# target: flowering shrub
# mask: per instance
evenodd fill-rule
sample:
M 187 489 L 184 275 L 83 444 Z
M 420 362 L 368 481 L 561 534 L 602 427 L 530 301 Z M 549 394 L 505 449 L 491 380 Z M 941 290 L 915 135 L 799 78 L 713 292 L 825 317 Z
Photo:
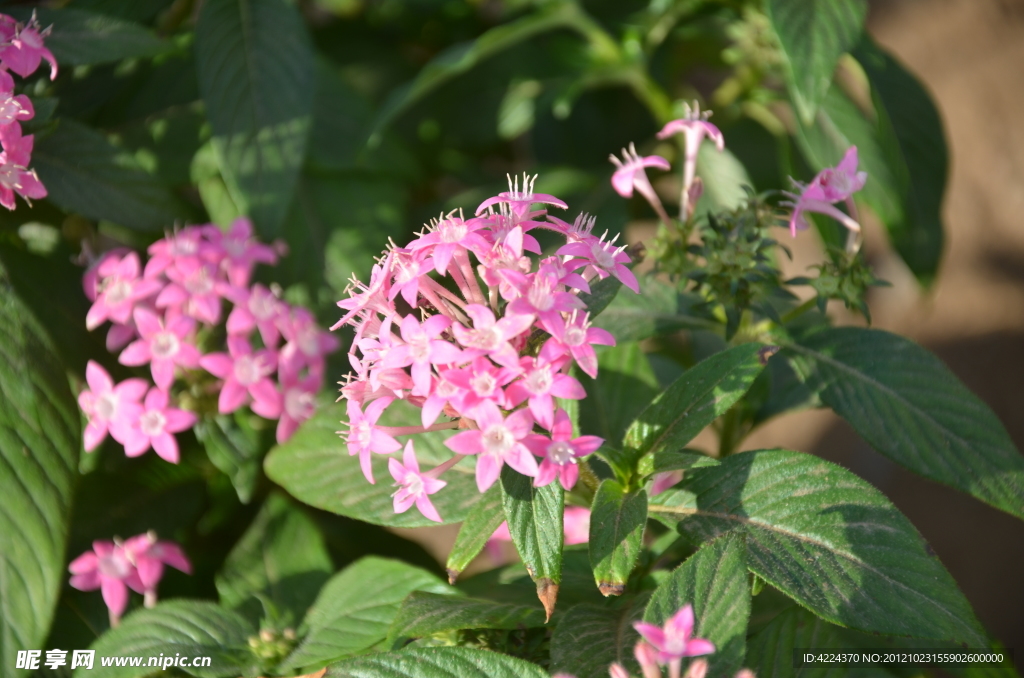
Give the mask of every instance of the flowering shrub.
M 1017 518 L 1024 518 L 1024 460 L 996 415 L 924 347 L 870 325 L 870 306 L 885 291 L 870 262 L 887 246 L 924 287 L 937 275 L 943 250 L 942 201 L 947 165 L 941 120 L 925 88 L 865 32 L 863 0 L 775 0 L 722 2 L 339 2 L 335 0 L 84 1 L 6 4 L 0 33 L 0 369 L 0 678 L 70 672 L 73 678 L 147 678 L 161 666 L 200 678 L 327 676 L 657 678 L 744 678 L 792 674 L 795 647 L 862 655 L 926 647 L 985 657 L 985 667 L 940 661 L 954 675 L 1017 675 L 931 546 L 883 493 L 847 469 L 795 449 L 757 449 L 747 434 L 798 409 L 829 408 L 881 456 Z M 819 257 L 806 271 L 785 262 L 791 243 Z M 932 675 L 935 669 L 914 652 L 900 674 Z M 862 665 L 854 672 L 887 675 L 888 665 Z

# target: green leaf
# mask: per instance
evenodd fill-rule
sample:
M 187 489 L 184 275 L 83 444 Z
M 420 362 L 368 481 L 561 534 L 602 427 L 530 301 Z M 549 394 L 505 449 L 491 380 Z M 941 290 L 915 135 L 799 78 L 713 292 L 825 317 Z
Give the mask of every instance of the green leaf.
M 247 645 L 248 639 L 255 631 L 241 616 L 207 601 L 177 599 L 161 603 L 152 609 L 142 608 L 126 616 L 119 627 L 107 631 L 91 646 L 97 656 L 92 669 L 78 668 L 74 674 L 77 678 L 136 678 L 161 672 L 160 667 L 102 666 L 99 657 L 143 656 L 156 658 L 161 654 L 172 657 L 178 654 L 190 657 L 211 657 L 210 667 L 188 667 L 187 672 L 201 678 L 217 678 L 250 674 L 256 664 L 254 656 Z
M 763 344 L 750 343 L 733 347 L 709 357 L 688 370 L 647 406 L 634 421 L 625 434 L 623 446 L 636 460 L 648 453 L 657 453 L 662 450 L 680 450 L 704 428 L 734 405 L 745 393 L 764 368 L 762 353 Z
M 33 155 L 33 165 L 48 190 L 48 199 L 65 211 L 74 212 L 95 220 L 108 220 L 129 228 L 146 231 L 160 231 L 188 218 L 190 212 L 160 180 L 143 171 L 131 155 L 111 144 L 103 134 L 69 118 L 62 118 L 52 133 L 37 140 Z
M 399 561 L 365 556 L 333 577 L 323 588 L 303 621 L 309 631 L 302 642 L 281 665 L 289 668 L 318 667 L 335 660 L 364 651 L 384 640 L 403 600 L 415 590 L 444 594 L 451 591 L 440 579 L 426 571 Z
M 398 88 L 390 94 L 377 115 L 370 140 L 371 144 L 378 141 L 383 130 L 399 115 L 441 85 L 455 77 L 468 71 L 485 59 L 539 34 L 560 28 L 572 26 L 578 17 L 579 11 L 574 3 L 556 2 L 532 14 L 490 29 L 471 42 L 453 45 L 434 58 L 422 68 L 413 81 Z
M 150 29 L 133 22 L 76 8 L 49 9 L 41 7 L 34 8 L 40 24 L 44 27 L 52 26 L 52 30 L 45 42 L 56 58 L 61 68 L 107 63 L 129 58 L 150 57 L 163 53 L 172 48 L 171 44 L 157 37 Z M 23 8 L 10 8 L 9 14 L 20 21 L 28 21 L 34 9 Z M 45 63 L 40 69 L 48 68 Z
M 263 431 L 255 429 L 250 421 L 256 415 L 248 415 L 239 409 L 234 416 L 222 415 L 200 421 L 195 430 L 198 439 L 204 444 L 208 457 L 213 464 L 230 478 L 241 502 L 246 504 L 250 501 L 259 476 L 261 453 L 267 449 L 267 444 L 260 438 L 266 438 L 274 430 L 266 426 Z
M 436 647 L 432 648 L 411 648 L 398 652 L 377 653 L 332 664 L 323 678 L 548 678 L 547 673 L 536 664 L 517 658 L 491 651 L 465 647 Z
M 785 348 L 800 378 L 879 452 L 913 471 L 966 492 L 995 507 L 1024 520 L 1024 459 L 993 412 L 961 383 L 933 354 L 910 340 L 879 330 L 849 327 L 826 329 Z
M 0 673 L 5 678 L 28 673 L 14 668 L 16 651 L 43 646 L 66 573 L 64 563 L 73 489 L 79 455 L 80 417 L 63 369 L 45 332 L 13 291 L 0 268 L 0 496 L 4 497 L 0 507 L 0 654 L 4 659 Z
M 872 86 L 873 99 L 882 142 L 897 182 L 895 189 L 899 192 L 904 208 L 904 219 L 887 224 L 892 242 L 903 259 L 922 282 L 928 284 L 936 274 L 941 258 L 944 242 L 941 208 L 949 171 L 949 158 L 943 125 L 935 103 L 924 86 L 891 55 L 876 45 L 865 32 L 854 54 L 864 69 Z
M 611 275 L 601 280 L 592 285 L 590 293 L 581 293 L 579 296 L 586 306 L 587 311 L 592 319 L 602 313 L 613 301 L 617 296 L 623 286 L 621 281 Z M 630 296 L 637 296 L 630 290 Z
M 652 455 L 645 455 L 641 460 L 638 467 L 638 473 L 642 476 L 647 476 L 655 474 L 679 470 L 686 470 L 719 465 L 719 461 L 704 454 L 694 452 L 667 450 L 662 450 Z
M 699 301 L 688 295 L 680 295 L 673 286 L 649 276 L 639 276 L 639 281 L 641 292 L 638 296 L 630 292 L 617 295 L 597 319 L 594 324 L 612 333 L 619 343 L 642 340 L 650 337 L 673 333 L 681 329 L 713 330 L 718 327 L 717 323 L 692 315 L 691 308 Z
M 589 545 L 590 560 L 598 588 L 605 596 L 622 594 L 634 566 L 639 556 L 647 517 L 647 495 L 644 489 L 627 492 L 623 486 L 613 480 L 604 480 L 599 487 L 592 504 L 591 511 Z
M 621 441 L 630 424 L 661 389 L 645 354 L 637 342 L 621 342 L 614 347 L 601 347 L 598 351 L 598 368 L 599 378 L 595 380 L 582 373 L 577 375 L 587 394 L 586 398 L 580 402 L 580 423 L 582 431 L 588 434 L 598 435 L 614 446 Z
M 495 485 L 490 488 L 469 512 L 458 533 L 447 560 L 446 568 L 450 583 L 454 584 L 458 576 L 483 549 L 493 533 L 505 519 L 500 486 Z
M 506 465 L 502 467 L 501 482 L 504 509 L 511 537 L 529 574 L 536 584 L 538 596 L 543 603 L 549 620 L 554 608 L 562 575 L 562 566 L 564 495 L 562 488 L 557 482 L 543 487 L 533 487 L 532 478 L 520 474 Z
M 853 47 L 861 33 L 867 11 L 867 2 L 863 0 L 767 0 L 766 10 L 788 64 L 787 74 L 789 87 L 799 115 L 805 121 L 810 122 L 829 89 L 839 58 Z
M 633 629 L 632 622 L 639 621 L 649 596 L 645 595 L 621 601 L 615 608 L 588 604 L 580 604 L 569 609 L 561 618 L 551 639 L 551 668 L 553 672 L 564 672 L 579 678 L 607 678 L 609 665 L 615 661 L 629 668 L 632 675 L 639 675 L 638 667 L 633 656 L 633 649 L 640 635 Z
M 442 632 L 464 629 L 521 629 L 545 626 L 545 612 L 538 607 L 497 603 L 490 600 L 425 592 L 413 592 L 403 602 L 391 626 L 388 637 L 397 641 L 410 638 L 419 638 Z
M 696 470 L 678 486 L 651 499 L 650 514 L 672 525 L 692 541 L 700 542 L 734 531 L 746 536 L 748 566 L 753 572 L 825 620 L 865 631 L 967 643 L 971 647 L 985 646 L 985 636 L 956 583 L 928 548 L 911 523 L 876 489 L 847 470 L 807 454 L 781 449 L 733 454 L 716 467 Z
M 281 485 L 294 497 L 312 506 L 375 524 L 396 527 L 418 527 L 436 524 L 413 509 L 401 514 L 394 513 L 392 496 L 394 488 L 387 466 L 388 456 L 380 454 L 371 455 L 376 484 L 369 484 L 362 473 L 357 456 L 349 456 L 344 442 L 336 435 L 346 415 L 344 405 L 331 403 L 321 406 L 313 418 L 303 424 L 292 438 L 271 450 L 263 464 L 269 478 Z M 462 521 L 481 497 L 475 485 L 473 460 L 466 458 L 444 475 L 448 485 L 430 498 L 446 523 Z M 452 453 L 443 446 L 447 431 L 415 435 L 417 455 L 424 470 L 451 458 Z M 419 423 L 419 411 L 403 401 L 395 401 L 380 419 L 382 425 L 397 426 Z
M 728 534 L 705 545 L 671 573 L 668 579 L 654 592 L 644 614 L 644 621 L 660 626 L 687 604 L 693 605 L 695 619 L 694 636 L 710 640 L 715 644 L 716 652 L 708 657 L 711 675 L 732 675 L 741 668 L 746 652 L 746 632 L 751 609 L 751 591 L 745 559 L 744 537 L 737 534 Z
M 742 162 L 727 148 L 719 152 L 710 141 L 705 141 L 699 148 L 697 162 L 697 174 L 703 182 L 703 192 L 696 209 L 697 214 L 738 209 L 749 199 L 745 187 L 753 188 L 753 184 Z
M 222 605 L 234 609 L 249 603 L 254 595 L 269 600 L 278 612 L 291 616 L 282 623 L 295 625 L 314 599 L 333 569 L 321 535 L 315 523 L 302 511 L 281 494 L 275 493 L 270 495 L 246 532 L 231 551 L 215 581 Z
M 306 150 L 313 109 L 315 61 L 307 32 L 297 7 L 286 0 L 209 0 L 203 4 L 197 24 L 195 50 L 199 84 L 213 133 L 213 142 L 224 178 L 236 204 L 253 219 L 260 234 L 267 239 L 280 236 Z

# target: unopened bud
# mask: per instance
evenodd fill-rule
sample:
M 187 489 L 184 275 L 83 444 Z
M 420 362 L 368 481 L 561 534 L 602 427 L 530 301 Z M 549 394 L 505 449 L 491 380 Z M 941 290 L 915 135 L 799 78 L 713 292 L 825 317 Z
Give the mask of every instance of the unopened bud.
M 697 659 L 690 664 L 684 678 L 704 678 L 708 670 L 708 662 L 703 659 Z
M 628 673 L 624 666 L 618 663 L 612 663 L 609 667 L 610 678 L 630 678 Z

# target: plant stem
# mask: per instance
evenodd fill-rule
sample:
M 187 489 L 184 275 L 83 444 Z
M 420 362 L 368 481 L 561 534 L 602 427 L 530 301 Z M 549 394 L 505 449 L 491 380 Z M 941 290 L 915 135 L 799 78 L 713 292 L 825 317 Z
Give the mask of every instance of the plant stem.
M 794 320 L 816 306 L 817 302 L 817 297 L 812 297 L 800 305 L 781 316 L 782 323 L 785 324 Z

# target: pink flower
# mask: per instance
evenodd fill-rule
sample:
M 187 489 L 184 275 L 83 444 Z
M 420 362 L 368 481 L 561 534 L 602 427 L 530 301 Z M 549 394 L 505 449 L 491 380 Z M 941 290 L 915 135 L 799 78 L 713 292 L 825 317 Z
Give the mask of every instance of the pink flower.
M 132 343 L 121 353 L 118 361 L 125 365 L 136 366 L 149 362 L 153 379 L 157 386 L 164 390 L 169 390 L 174 380 L 174 370 L 176 365 L 188 369 L 196 369 L 199 365 L 200 354 L 194 345 L 189 342 L 187 338 L 194 330 L 194 320 L 185 316 L 177 316 L 165 323 L 161 318 L 147 308 L 139 307 L 134 312 L 135 324 L 142 338 Z
M 406 249 L 394 249 L 391 262 L 394 279 L 388 298 L 391 302 L 400 294 L 411 307 L 417 308 L 421 279 L 425 284 L 429 284 L 423 277 L 434 268 L 434 261 L 428 261 L 425 253 L 429 250 L 423 249 L 413 251 Z
M 182 312 L 202 322 L 213 325 L 219 323 L 221 311 L 221 299 L 225 285 L 218 279 L 216 269 L 213 265 L 187 259 L 179 259 L 174 267 L 167 268 L 164 273 L 172 281 L 165 286 L 156 299 L 155 305 L 159 308 L 181 307 Z
M 89 421 L 83 432 L 84 449 L 88 452 L 94 450 L 104 439 L 113 425 L 119 427 L 129 424 L 137 419 L 143 409 L 139 402 L 149 386 L 143 379 L 128 379 L 115 386 L 110 376 L 97 362 L 89 360 L 86 370 L 86 378 L 89 388 L 78 395 L 78 402 Z
M 518 375 L 519 369 L 500 368 L 484 357 L 478 357 L 466 368 L 446 370 L 445 379 L 460 389 L 456 401 L 456 410 L 471 417 L 481 402 L 490 401 L 502 407 L 506 406 L 506 398 L 502 388 Z
M 476 249 L 487 250 L 488 244 L 478 232 L 485 226 L 485 221 L 474 219 L 467 221 L 461 218 L 450 215 L 436 224 L 431 231 L 408 244 L 407 249 L 414 252 L 424 248 L 429 248 L 434 269 L 441 275 L 446 275 L 448 266 L 455 252 L 461 249 Z
M 120 259 L 110 258 L 100 268 L 101 277 L 97 285 L 98 291 L 97 296 L 86 316 L 87 329 L 93 330 L 108 319 L 123 325 L 130 320 L 136 303 L 155 294 L 160 288 L 160 282 L 140 278 L 140 264 L 137 254 L 130 252 Z
M 643 638 L 656 649 L 658 662 L 663 665 L 678 666 L 682 658 L 704 655 L 715 652 L 715 645 L 708 640 L 692 637 L 694 629 L 694 608 L 688 604 L 666 621 L 663 627 L 644 622 L 635 622 L 633 625 Z M 673 672 L 678 676 L 678 668 Z
M 664 170 L 669 170 L 671 166 L 664 158 L 655 155 L 643 157 L 636 152 L 635 146 L 631 143 L 628 149 L 622 149 L 623 159 L 621 160 L 613 155 L 609 156 L 610 160 L 617 168 L 613 175 L 611 180 L 613 188 L 624 198 L 630 198 L 635 190 L 641 194 L 652 206 L 666 224 L 671 223 L 646 174 L 645 168 L 654 167 Z
M 442 315 L 433 315 L 421 324 L 411 313 L 403 318 L 400 327 L 401 338 L 405 343 L 390 350 L 383 362 L 383 367 L 402 367 L 411 366 L 411 373 L 414 385 L 413 394 L 428 396 L 431 383 L 432 365 L 447 365 L 457 362 L 461 356 L 461 351 L 454 344 L 437 338 L 451 325 L 451 319 Z
M 292 436 L 301 423 L 309 419 L 315 411 L 315 400 L 316 394 L 320 387 L 320 378 L 316 375 L 310 375 L 301 380 L 292 379 L 282 380 L 282 405 L 281 414 L 276 431 L 276 438 L 278 443 L 283 443 Z
M 825 168 L 812 180 L 810 186 L 818 186 L 821 190 L 821 198 L 829 202 L 844 201 L 863 188 L 867 179 L 867 173 L 863 171 L 857 171 L 858 161 L 858 152 L 856 146 L 851 146 L 835 168 Z
M 573 506 L 567 506 L 564 510 L 563 522 L 564 544 L 569 545 L 587 543 L 589 538 L 591 511 L 585 507 Z
M 224 380 L 218 400 L 218 409 L 221 414 L 231 413 L 252 400 L 251 409 L 259 415 L 269 419 L 277 418 L 280 412 L 280 396 L 269 377 L 275 370 L 278 358 L 273 350 L 265 349 L 253 352 L 250 343 L 245 338 L 229 336 L 227 340 L 229 354 L 221 353 L 211 353 L 200 358 L 200 366 L 212 374 Z
M 318 375 L 322 374 L 325 356 L 336 350 L 340 343 L 338 339 L 319 327 L 312 313 L 305 308 L 297 307 L 291 309 L 290 313 L 279 318 L 279 326 L 286 342 L 281 351 L 281 372 L 298 372 L 304 367 L 308 367 L 310 372 Z
M 625 245 L 615 247 L 614 243 L 620 235 L 616 234 L 611 241 L 606 242 L 602 239 L 592 238 L 587 242 L 577 242 L 566 244 L 557 250 L 556 255 L 569 255 L 583 258 L 597 270 L 599 278 L 603 279 L 611 275 L 620 280 L 623 284 L 634 292 L 639 294 L 639 285 L 635 276 L 626 264 L 630 263 L 630 257 L 625 251 Z
M 798 230 L 804 230 L 809 227 L 804 214 L 809 212 L 823 214 L 837 220 L 853 233 L 858 233 L 861 229 L 860 225 L 855 219 L 832 205 L 836 202 L 845 200 L 852 210 L 852 195 L 863 187 L 867 177 L 866 172 L 857 172 L 857 149 L 853 145 L 846 153 L 837 167 L 823 169 L 807 186 L 803 187 L 799 195 L 788 194 L 794 201 L 781 203 L 793 207 L 789 223 L 791 235 L 795 238 Z
M 442 370 L 434 379 L 429 394 L 422 404 L 421 421 L 425 428 L 431 426 L 448 404 L 459 401 L 463 392 L 462 388 L 448 380 L 448 376 L 454 370 Z
M 551 438 L 537 434 L 528 435 L 523 441 L 533 454 L 543 458 L 534 482 L 535 487 L 547 486 L 557 477 L 565 490 L 571 490 L 577 481 L 579 472 L 577 459 L 590 454 L 597 450 L 605 441 L 601 438 L 589 435 L 572 438 L 572 424 L 566 412 L 560 408 L 554 415 L 554 424 L 551 428 L 552 434 Z
M 399 487 L 398 491 L 394 493 L 394 510 L 396 514 L 405 512 L 414 504 L 423 515 L 430 520 L 440 523 L 442 519 L 430 500 L 428 495 L 436 493 L 445 486 L 446 482 L 431 476 L 429 472 L 425 474 L 420 473 L 420 468 L 415 454 L 413 440 L 408 440 L 405 446 L 403 454 L 403 464 L 393 458 L 389 459 L 389 471 Z
M 535 273 L 527 275 L 511 269 L 500 272 L 519 295 L 509 303 L 507 313 L 531 318 L 535 315 L 542 320 L 549 320 L 561 313 L 585 308 L 585 304 L 579 297 L 564 290 L 557 277 L 550 271 L 542 269 Z
M 496 204 L 503 203 L 508 204 L 513 212 L 518 216 L 524 216 L 529 213 L 533 204 L 542 203 L 568 210 L 566 203 L 554 196 L 546 194 L 534 193 L 534 186 L 537 176 L 530 177 L 524 173 L 524 178 L 522 191 L 519 190 L 518 178 L 508 177 L 509 190 L 486 200 L 479 205 L 475 213 L 479 215 L 488 208 Z
M 16 24 L 11 28 L 11 19 L 7 16 L 7 24 L 2 32 L 7 34 L 5 42 L 10 42 L 0 50 L 0 59 L 5 67 L 23 77 L 27 77 L 36 71 L 44 57 L 51 65 L 50 80 L 55 79 L 58 71 L 58 66 L 53 55 L 44 45 L 43 40 L 49 33 L 50 29 L 41 30 L 34 13 L 31 19 L 26 25 Z
M 382 261 L 372 267 L 369 285 L 365 285 L 354 277 L 346 290 L 350 298 L 336 302 L 339 307 L 349 312 L 329 329 L 334 330 L 348 323 L 354 318 L 368 311 L 388 313 L 392 310 L 389 297 L 391 285 L 390 264 L 391 256 L 390 252 Z
M 225 271 L 231 285 L 238 287 L 246 287 L 257 263 L 276 264 L 278 256 L 274 248 L 259 242 L 253 236 L 252 222 L 244 216 L 235 220 L 227 233 L 214 226 L 208 227 L 204 233 L 210 242 L 223 256 L 219 266 Z
M 191 564 L 179 545 L 170 541 L 158 540 L 155 532 L 149 531 L 126 540 L 123 547 L 125 555 L 135 566 L 140 580 L 145 590 L 147 608 L 156 603 L 155 596 L 158 583 L 162 577 L 165 563 L 187 574 L 192 574 Z
M 171 463 L 177 464 L 179 460 L 179 450 L 174 434 L 190 428 L 196 423 L 197 419 L 193 413 L 170 407 L 168 393 L 158 388 L 152 388 L 146 396 L 143 409 L 135 421 L 129 422 L 122 420 L 115 423 L 112 432 L 125 448 L 125 452 L 128 457 L 140 456 L 152 447 L 158 456 Z
M 659 139 L 664 139 L 678 133 L 683 133 L 685 142 L 685 154 L 682 191 L 681 189 L 681 213 L 685 219 L 692 216 L 693 206 L 691 200 L 698 152 L 704 137 L 710 138 L 719 152 L 724 151 L 724 138 L 720 131 L 714 124 L 706 122 L 712 111 L 701 112 L 696 101 L 692 109 L 685 104 L 685 118 L 669 121 L 657 135 Z
M 505 463 L 522 474 L 532 477 L 537 476 L 538 468 L 536 461 L 522 441 L 529 434 L 533 424 L 532 418 L 527 410 L 517 410 L 504 419 L 494 402 L 484 400 L 475 410 L 475 419 L 480 430 L 463 431 L 445 441 L 445 445 L 454 452 L 465 455 L 479 454 L 476 471 L 477 486 L 480 492 L 485 492 L 499 477 L 502 467 Z
M 83 591 L 101 590 L 103 599 L 110 612 L 112 625 L 116 625 L 117 621 L 125 611 L 129 598 L 128 587 L 140 593 L 144 591 L 144 587 L 135 568 L 126 555 L 123 548 L 111 541 L 98 540 L 93 542 L 93 550 L 84 553 L 70 563 L 68 568 L 71 574 L 70 585 L 74 588 Z
M 0 70 L 0 126 L 5 126 L 20 121 L 25 121 L 34 117 L 34 108 L 30 99 L 24 95 L 14 95 L 14 80 L 7 71 Z
M 227 291 L 227 296 L 235 305 L 228 317 L 226 327 L 228 334 L 247 336 L 255 329 L 259 331 L 265 347 L 276 347 L 281 336 L 277 322 L 285 312 L 286 306 L 271 290 L 257 283 L 249 290 Z
M 466 349 L 462 359 L 470 360 L 480 356 L 486 355 L 496 362 L 507 367 L 517 367 L 519 358 L 518 351 L 508 342 L 530 328 L 534 319 L 532 315 L 513 315 L 504 317 L 497 321 L 490 308 L 477 304 L 470 304 L 465 307 L 465 312 L 474 321 L 474 328 L 468 329 L 457 323 L 452 328 L 456 338 Z
M 148 278 L 156 277 L 170 267 L 180 264 L 184 266 L 187 270 L 191 270 L 200 265 L 200 256 L 203 252 L 205 244 L 202 239 L 202 233 L 200 228 L 190 227 L 171 234 L 149 246 L 148 251 L 150 258 L 145 267 L 144 276 Z
M 596 354 L 593 348 L 595 344 L 615 346 L 615 338 L 605 330 L 590 325 L 588 315 L 580 316 L 574 311 L 567 323 L 558 316 L 547 328 L 552 336 L 545 344 L 539 357 L 549 361 L 554 361 L 566 354 L 570 354 L 584 372 L 595 379 L 598 367 Z
M 348 401 L 347 408 L 349 431 L 344 435 L 350 455 L 359 455 L 361 468 L 368 482 L 374 484 L 375 480 L 372 474 L 371 453 L 388 454 L 402 448 L 401 444 L 381 428 L 377 426 L 377 420 L 394 398 L 380 398 L 370 403 L 364 411 L 353 401 Z
M 564 360 L 553 363 L 527 356 L 521 359 L 519 367 L 523 370 L 522 378 L 511 384 L 506 391 L 510 406 L 515 407 L 528 399 L 529 408 L 535 419 L 543 428 L 551 430 L 554 416 L 554 397 L 575 400 L 585 399 L 586 394 L 582 386 L 576 379 L 559 371 Z

